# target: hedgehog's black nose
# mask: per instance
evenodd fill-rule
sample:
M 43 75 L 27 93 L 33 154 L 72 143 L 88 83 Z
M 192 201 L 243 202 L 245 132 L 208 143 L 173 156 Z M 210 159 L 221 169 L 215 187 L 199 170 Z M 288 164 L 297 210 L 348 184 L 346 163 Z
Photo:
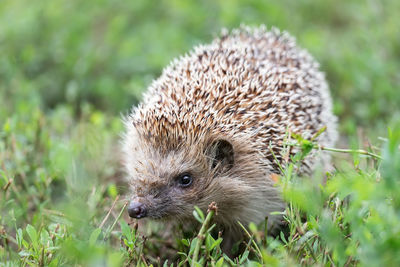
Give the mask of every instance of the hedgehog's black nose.
M 128 208 L 128 213 L 130 217 L 139 219 L 147 216 L 147 211 L 145 207 L 142 203 L 134 201 L 131 201 Z

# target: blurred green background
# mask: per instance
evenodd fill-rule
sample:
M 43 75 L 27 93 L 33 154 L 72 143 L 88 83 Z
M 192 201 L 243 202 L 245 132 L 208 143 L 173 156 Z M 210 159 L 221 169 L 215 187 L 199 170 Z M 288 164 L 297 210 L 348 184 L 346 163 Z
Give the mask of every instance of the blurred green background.
M 385 125 L 399 115 L 400 95 L 399 91 L 400 77 L 400 1 L 393 0 L 371 1 L 304 0 L 298 1 L 261 1 L 257 0 L 239 1 L 196 1 L 184 0 L 160 1 L 138 0 L 133 1 L 113 0 L 82 1 L 68 0 L 39 0 L 33 1 L 8 0 L 0 2 L 0 45 L 1 117 L 29 101 L 47 111 L 61 105 L 70 105 L 78 115 L 84 103 L 88 103 L 97 109 L 116 116 L 121 112 L 125 112 L 140 99 L 141 93 L 171 59 L 188 51 L 195 45 L 208 42 L 224 27 L 233 28 L 242 24 L 275 26 L 290 33 L 297 38 L 299 45 L 309 50 L 321 64 L 321 68 L 325 71 L 335 100 L 335 111 L 340 117 L 343 132 L 352 133 L 356 126 L 385 131 Z
M 1 0 L 0 6 L 0 261 L 18 259 L 35 264 L 40 261 L 41 251 L 22 242 L 21 238 L 32 241 L 33 230 L 26 226 L 31 223 L 46 241 L 46 231 L 57 238 L 46 244 L 46 254 L 62 246 L 65 250 L 58 255 L 56 265 L 74 259 L 81 263 L 95 262 L 112 250 L 104 244 L 95 246 L 92 242 L 88 253 L 81 252 L 88 248 L 89 235 L 100 225 L 116 196 L 128 190 L 122 180 L 118 148 L 119 136 L 122 130 L 120 115 L 128 112 L 130 107 L 140 101 L 142 92 L 172 59 L 189 51 L 193 46 L 211 41 L 223 27 L 231 29 L 241 24 L 275 26 L 290 33 L 297 38 L 298 44 L 309 51 L 317 59 L 326 75 L 334 100 L 334 109 L 339 118 L 342 141 L 339 146 L 357 146 L 360 132 L 372 139 L 372 143 L 380 146 L 377 136 L 385 136 L 388 127 L 400 121 L 400 0 L 323 0 L 271 1 L 249 0 L 245 1 L 209 0 L 202 1 L 186 0 L 157 1 L 143 0 L 33 0 Z M 109 225 L 119 215 L 114 211 L 104 226 Z M 119 238 L 111 241 L 118 252 Z M 123 203 L 119 200 L 117 207 L 121 208 Z M 107 230 L 104 239 L 110 234 Z

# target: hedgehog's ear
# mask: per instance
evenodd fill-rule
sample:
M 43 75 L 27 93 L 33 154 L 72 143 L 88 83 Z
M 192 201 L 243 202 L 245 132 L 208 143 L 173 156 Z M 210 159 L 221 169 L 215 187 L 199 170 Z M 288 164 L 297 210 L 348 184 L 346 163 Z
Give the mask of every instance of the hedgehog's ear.
M 231 143 L 225 140 L 220 139 L 213 142 L 211 146 L 208 150 L 208 156 L 210 157 L 211 161 L 211 168 L 213 169 L 217 168 L 221 170 L 220 171 L 229 169 L 233 166 L 234 162 L 234 152 L 233 147 Z

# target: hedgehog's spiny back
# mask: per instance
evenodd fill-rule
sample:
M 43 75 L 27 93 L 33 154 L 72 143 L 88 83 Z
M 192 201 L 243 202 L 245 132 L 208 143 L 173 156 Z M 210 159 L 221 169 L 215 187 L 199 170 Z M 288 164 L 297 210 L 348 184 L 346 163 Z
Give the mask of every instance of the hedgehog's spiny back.
M 144 103 L 134 111 L 133 121 L 140 134 L 155 147 L 168 150 L 181 145 L 197 144 L 209 136 L 222 135 L 241 139 L 263 153 L 270 163 L 271 171 L 275 169 L 272 152 L 267 148 L 270 142 L 275 155 L 279 157 L 283 139 L 287 131 L 300 133 L 308 139 L 326 124 L 330 128 L 334 128 L 335 119 L 331 114 L 331 106 L 329 96 L 323 75 L 318 71 L 318 65 L 306 51 L 296 48 L 294 40 L 285 33 L 281 34 L 275 30 L 268 32 L 261 28 L 256 30 L 243 29 L 235 31 L 216 40 L 212 44 L 198 47 L 188 55 L 172 62 L 159 79 L 154 82 L 145 96 Z M 336 134 L 333 129 L 324 133 L 326 142 L 333 142 Z

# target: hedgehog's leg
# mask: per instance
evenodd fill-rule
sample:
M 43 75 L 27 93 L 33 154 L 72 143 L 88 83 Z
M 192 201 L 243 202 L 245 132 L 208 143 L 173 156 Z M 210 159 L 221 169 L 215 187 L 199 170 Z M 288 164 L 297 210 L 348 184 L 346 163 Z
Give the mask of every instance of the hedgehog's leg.
M 230 258 L 233 259 L 243 252 L 245 248 L 245 243 L 241 242 L 245 239 L 244 233 L 241 228 L 237 228 L 233 227 L 235 228 L 228 228 L 224 229 L 222 236 L 223 240 L 221 246 L 222 251 Z
M 225 231 L 222 237 L 223 237 L 223 240 L 221 246 L 222 251 L 230 258 L 232 259 L 237 255 L 239 251 L 233 252 L 232 251 L 232 250 L 236 244 L 239 245 L 238 243 L 241 241 L 242 241 L 242 236 L 238 233 L 236 232 L 234 233 L 230 231 Z

